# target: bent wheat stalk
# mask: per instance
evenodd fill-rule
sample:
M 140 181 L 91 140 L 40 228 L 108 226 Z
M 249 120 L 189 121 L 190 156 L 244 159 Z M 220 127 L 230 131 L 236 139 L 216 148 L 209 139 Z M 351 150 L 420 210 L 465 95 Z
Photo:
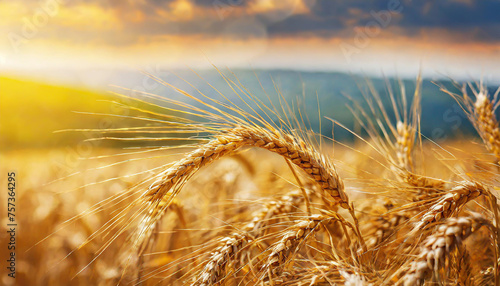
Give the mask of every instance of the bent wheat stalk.
M 304 198 L 301 191 L 293 191 L 277 199 L 267 202 L 263 208 L 257 211 L 252 214 L 252 221 L 245 226 L 244 229 L 250 232 L 252 236 L 257 237 L 262 235 L 269 220 L 282 214 L 287 214 L 291 213 L 298 208 L 300 204 L 304 201 Z
M 210 164 L 222 157 L 233 153 L 246 146 L 262 148 L 278 154 L 289 160 L 301 169 L 318 184 L 323 192 L 323 198 L 333 205 L 339 204 L 344 208 L 349 209 L 352 215 L 354 212 L 344 191 L 344 184 L 336 172 L 334 165 L 325 157 L 299 138 L 295 138 L 287 133 L 275 129 L 271 131 L 262 127 L 252 126 L 242 126 L 227 130 L 189 154 L 185 157 L 157 176 L 157 178 L 143 195 L 143 206 L 145 214 L 140 223 L 141 227 L 137 230 L 138 234 L 133 249 L 141 249 L 140 243 L 148 240 L 149 235 L 170 204 L 187 180 L 201 168 Z
M 150 224 L 151 216 L 147 216 L 141 220 L 137 230 L 130 239 L 133 243 L 133 247 L 126 250 L 125 258 L 128 258 L 123 261 L 121 267 L 131 272 L 135 272 L 134 277 L 135 275 L 139 281 L 141 275 L 143 260 L 141 256 L 146 250 L 149 247 L 151 247 L 154 241 L 154 234 L 155 230 L 158 226 L 158 223 Z M 176 199 L 174 199 L 169 202 L 168 210 L 176 213 L 183 228 L 187 229 L 187 224 L 183 212 L 183 205 Z M 161 209 L 165 206 L 168 200 L 165 197 L 158 205 Z M 189 233 L 185 233 L 187 245 L 191 245 L 191 239 Z M 165 212 L 167 211 L 166 207 Z
M 415 232 L 423 229 L 430 224 L 438 221 L 443 218 L 447 218 L 456 213 L 468 202 L 478 197 L 486 192 L 486 190 L 483 185 L 473 182 L 464 182 L 452 189 L 434 204 L 422 217 L 412 231 Z
M 247 127 L 238 127 L 227 131 L 189 154 L 183 159 L 179 161 L 160 175 L 160 178 L 151 185 L 145 195 L 147 201 L 156 201 L 170 191 L 172 191 L 174 186 L 182 184 L 200 168 L 213 162 L 218 159 L 235 151 L 245 146 L 252 146 L 262 148 L 278 154 L 288 159 L 294 164 L 300 168 L 316 181 L 325 193 L 331 196 L 335 204 L 339 204 L 344 208 L 349 208 L 349 202 L 347 196 L 344 191 L 344 186 L 337 173 L 332 163 L 301 140 L 290 135 L 276 130 L 273 132 L 263 128 L 246 126 Z

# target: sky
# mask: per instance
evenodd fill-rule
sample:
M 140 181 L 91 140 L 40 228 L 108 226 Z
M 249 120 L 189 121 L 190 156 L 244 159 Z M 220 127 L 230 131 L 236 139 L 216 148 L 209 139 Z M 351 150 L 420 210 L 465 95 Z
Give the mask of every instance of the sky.
M 40 73 L 46 70 L 74 70 L 91 71 L 106 69 L 211 68 L 213 64 L 219 67 L 260 69 L 288 69 L 310 71 L 337 71 L 355 73 L 396 75 L 412 77 L 421 71 L 426 76 L 452 77 L 458 79 L 483 79 L 500 83 L 500 0 L 424 0 L 418 1 L 394 0 L 137 0 L 2 0 L 0 4 L 0 72 Z

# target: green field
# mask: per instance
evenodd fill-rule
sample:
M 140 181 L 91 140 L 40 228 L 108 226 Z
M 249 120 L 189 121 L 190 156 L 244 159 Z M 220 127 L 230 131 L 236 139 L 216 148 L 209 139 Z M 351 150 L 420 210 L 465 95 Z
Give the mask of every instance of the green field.
M 82 133 L 73 132 L 53 133 L 61 129 L 97 127 L 102 123 L 103 117 L 75 113 L 79 111 L 105 113 L 113 113 L 112 106 L 108 101 L 112 98 L 105 92 L 98 92 L 81 89 L 44 84 L 28 80 L 23 80 L 0 76 L 0 112 L 1 116 L 0 127 L 1 138 L 0 145 L 1 149 L 10 149 L 59 146 L 76 142 L 82 139 Z

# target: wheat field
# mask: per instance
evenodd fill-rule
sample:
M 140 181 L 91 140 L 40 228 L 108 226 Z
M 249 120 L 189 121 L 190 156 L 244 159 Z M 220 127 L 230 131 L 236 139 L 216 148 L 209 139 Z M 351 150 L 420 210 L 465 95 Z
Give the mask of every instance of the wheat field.
M 2 154 L 2 172 L 10 171 L 3 166 L 28 166 L 29 172 L 19 172 L 18 179 L 23 186 L 17 195 L 19 234 L 17 285 L 500 285 L 498 222 L 498 183 L 500 152 L 500 130 L 495 114 L 499 93 L 492 94 L 481 84 L 464 85 L 459 95 L 443 88 L 442 93 L 453 97 L 465 111 L 479 136 L 474 138 L 436 142 L 420 134 L 420 78 L 414 90 L 389 90 L 387 94 L 368 93 L 364 102 L 351 101 L 350 108 L 360 127 L 353 142 L 342 142 L 314 132 L 308 125 L 308 116 L 322 116 L 301 113 L 299 108 L 277 94 L 279 104 L 256 97 L 235 79 L 221 74 L 235 93 L 232 97 L 222 94 L 217 98 L 187 92 L 151 76 L 180 95 L 184 101 L 148 93 L 134 97 L 118 92 L 113 103 L 127 112 L 123 117 L 134 123 L 129 126 L 64 130 L 59 132 L 90 132 L 96 135 L 85 142 L 120 142 L 127 145 L 120 150 L 104 144 L 95 147 L 88 158 L 72 160 L 75 166 L 71 171 L 60 164 L 71 159 L 63 149 L 46 152 L 14 151 Z M 320 118 L 323 123 L 347 129 L 332 118 Z M 105 117 L 113 114 L 96 114 L 88 116 Z M 1 281 L 8 286 L 13 280 Z

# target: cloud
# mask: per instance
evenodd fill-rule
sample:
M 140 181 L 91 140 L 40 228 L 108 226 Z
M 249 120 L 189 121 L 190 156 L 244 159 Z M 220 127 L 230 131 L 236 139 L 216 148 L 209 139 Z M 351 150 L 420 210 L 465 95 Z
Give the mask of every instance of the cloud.
M 497 13 L 500 9 L 500 0 L 490 0 L 475 1 L 467 0 L 446 0 L 440 1 L 424 0 L 420 1 L 398 0 L 353 0 L 349 1 L 333 0 L 277 0 L 273 1 L 255 0 L 246 1 L 240 0 L 191 0 L 198 10 L 203 11 L 204 17 L 192 20 L 208 23 L 205 29 L 181 28 L 180 31 L 188 33 L 198 33 L 208 35 L 218 35 L 225 23 L 229 22 L 235 18 L 243 18 L 247 20 L 258 21 L 266 27 L 268 36 L 275 37 L 309 35 L 321 37 L 339 37 L 352 35 L 353 28 L 366 25 L 374 20 L 373 14 L 388 10 L 390 4 L 401 5 L 402 10 L 399 15 L 394 15 L 386 29 L 407 35 L 417 35 L 426 30 L 446 30 L 456 38 L 461 40 L 466 39 L 478 41 L 500 41 L 500 18 Z M 217 11 L 224 14 L 223 19 L 217 19 Z M 192 23 L 187 27 L 197 27 Z
M 413 31 L 430 28 L 435 28 L 447 30 L 451 33 L 462 34 L 471 40 L 484 41 L 496 41 L 500 40 L 500 17 L 497 15 L 500 10 L 500 1 L 492 0 L 473 1 L 453 0 L 446 1 L 427 1 L 429 7 L 424 10 L 425 5 L 413 5 L 404 10 L 402 20 L 397 24 L 410 33 Z
M 425 0 L 427 1 L 400 1 L 402 9 L 400 15 L 394 15 L 387 28 L 396 30 L 404 34 L 418 34 L 422 31 L 428 29 L 448 30 L 450 34 L 462 35 L 466 38 L 472 36 L 474 40 L 482 41 L 500 41 L 500 18 L 497 13 L 500 9 L 500 1 L 495 0 L 471 1 L 459 0 L 437 1 Z M 363 26 L 374 20 L 373 13 L 382 13 L 387 10 L 391 0 L 378 1 L 374 0 L 368 1 L 354 0 L 350 1 L 328 0 L 317 0 L 310 7 L 310 14 L 304 15 L 293 15 L 281 22 L 268 26 L 270 35 L 291 35 L 305 33 L 325 37 L 341 36 L 346 32 L 358 26 Z
M 347 38 L 354 36 L 356 27 L 362 27 L 374 20 L 374 13 L 385 13 L 391 3 L 400 3 L 402 8 L 401 14 L 392 14 L 389 24 L 384 28 L 384 35 L 411 36 L 446 34 L 450 40 L 461 41 L 500 42 L 500 0 L 444 0 L 440 1 L 424 0 L 352 0 L 348 1 L 334 0 L 143 0 L 139 1 L 127 0 L 75 0 L 62 2 L 59 15 L 55 16 L 40 35 L 59 37 L 70 42 L 94 41 L 116 45 L 132 44 L 152 38 L 164 36 L 196 36 L 206 38 L 231 38 L 235 39 L 296 37 Z M 37 0 L 25 0 L 23 9 L 14 9 L 8 19 L 20 19 L 31 17 L 41 2 Z M 4 31 L 20 31 L 22 23 L 20 20 L 9 20 L 5 19 L 0 24 Z M 19 6 L 18 1 L 7 0 L 2 3 L 12 3 Z

